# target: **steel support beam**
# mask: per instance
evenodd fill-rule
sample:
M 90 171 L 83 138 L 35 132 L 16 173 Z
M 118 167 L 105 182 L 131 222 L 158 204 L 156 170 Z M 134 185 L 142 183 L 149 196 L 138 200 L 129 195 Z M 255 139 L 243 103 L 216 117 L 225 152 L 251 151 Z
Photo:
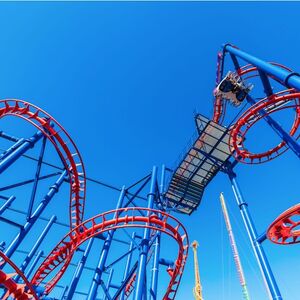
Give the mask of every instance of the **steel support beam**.
M 87 258 L 92 247 L 94 239 L 92 238 L 89 240 L 83 255 L 82 256 L 77 266 L 71 281 L 67 294 L 65 297 L 66 300 L 70 300 L 73 299 L 74 294 L 83 270 L 85 266 Z
M 174 267 L 175 262 L 168 259 L 162 258 L 159 259 L 159 264 L 167 267 Z
M 260 70 L 261 70 L 269 75 L 271 75 L 275 77 L 285 84 L 285 86 L 289 88 L 292 87 L 300 91 L 300 76 L 298 73 L 292 72 L 271 64 L 253 56 L 234 47 L 231 45 L 228 44 L 224 45 L 224 50 L 234 55 L 255 66 Z
M 153 243 L 154 249 L 154 256 L 152 270 L 151 286 L 150 291 L 150 299 L 157 300 L 157 290 L 158 282 L 159 264 L 160 246 L 161 240 L 161 236 L 160 232 L 158 232 L 155 238 L 154 245 Z
M 145 228 L 144 233 L 144 235 L 140 245 L 140 251 L 138 265 L 136 285 L 134 296 L 134 300 L 141 300 L 144 294 L 146 275 L 147 259 L 149 250 L 150 234 L 150 230 L 149 228 Z M 157 167 L 154 166 L 152 171 L 150 191 L 147 197 L 148 199 L 148 208 L 152 209 L 153 208 L 156 195 L 157 170 Z M 150 215 L 150 212 L 148 212 L 148 215 Z
M 127 277 L 123 281 L 119 289 L 113 297 L 113 299 L 111 300 L 117 300 L 122 291 L 124 291 L 126 287 L 127 284 L 134 274 L 138 266 L 138 262 L 136 262 L 130 270 L 127 275 Z
M 39 260 L 42 256 L 45 253 L 41 250 L 39 250 L 39 251 L 34 259 L 32 263 L 26 272 L 24 273 L 25 277 L 29 279 L 29 278 L 31 275 Z
M 22 230 L 18 233 L 14 239 L 7 248 L 5 252 L 6 257 L 11 257 L 11 256 L 18 247 L 22 241 L 28 233 L 32 227 L 41 215 L 50 201 L 57 192 L 64 181 L 66 174 L 67 176 L 67 171 L 64 171 L 57 180 L 50 188 L 48 192 L 38 206 L 34 212 L 29 220 L 24 225 Z
M 236 180 L 236 175 L 233 171 L 229 165 L 228 169 L 228 173 L 231 183 L 235 198 L 240 210 L 244 224 L 246 229 L 255 255 L 263 277 L 270 299 L 277 300 L 283 300 L 281 295 L 274 276 L 262 246 L 258 239 L 259 237 L 249 211 L 248 206 L 243 197 L 238 184 Z
M 37 189 L 40 175 L 43 159 L 46 145 L 47 139 L 47 138 L 48 137 L 44 136 L 39 156 L 38 161 L 37 167 L 35 175 L 34 182 L 30 199 L 29 204 L 27 215 L 27 220 L 29 220 L 30 219 L 33 207 Z
M 10 141 L 16 142 L 20 140 L 20 138 L 13 136 L 12 136 L 8 134 L 3 131 L 0 131 L 0 137 Z
M 149 299 L 157 300 L 157 296 L 158 278 L 159 273 L 160 257 L 160 250 L 161 236 L 161 232 L 157 232 L 156 235 L 154 242 L 154 256 L 152 268 L 152 275 L 151 279 L 150 288 Z M 161 199 L 165 198 L 164 197 L 165 183 L 165 166 L 163 165 L 162 167 L 160 184 L 159 191 Z M 160 204 L 158 208 L 163 210 L 162 204 Z M 159 217 L 161 218 L 161 213 Z
M 3 212 L 4 213 L 7 208 L 9 208 L 12 203 L 15 199 L 15 196 L 10 196 L 12 197 L 9 197 L 5 203 L 0 207 L 0 214 L 1 216 Z
M 66 298 L 66 294 L 69 288 L 70 287 L 66 286 L 63 288 L 63 290 L 60 296 L 60 300 L 65 300 Z
M 36 132 L 31 138 L 27 139 L 17 147 L 13 149 L 12 150 L 8 149 L 9 155 L 6 155 L 0 162 L 0 174 L 1 174 L 9 167 L 29 149 L 34 147 L 35 143 L 39 141 L 43 136 L 43 133 L 40 131 Z
M 98 286 L 101 282 L 102 273 L 103 273 L 105 269 L 105 265 L 113 237 L 114 233 L 114 230 L 110 230 L 107 236 L 102 249 L 100 259 L 99 259 L 97 267 L 94 274 L 92 284 L 91 284 L 87 298 L 87 300 L 95 300 L 97 296 L 97 292 Z M 126 194 L 126 191 L 125 186 L 123 186 L 119 197 L 116 209 L 120 209 L 123 205 L 123 201 Z M 118 217 L 117 216 L 117 211 L 114 215 L 114 218 Z
M 53 215 L 42 232 L 37 240 L 28 254 L 25 258 L 21 266 L 20 265 L 20 270 L 24 273 L 25 270 L 35 254 L 37 250 L 40 246 L 42 242 L 45 238 L 53 224 L 56 220 L 58 218 L 54 215 Z M 19 275 L 16 275 L 14 278 L 17 283 L 20 277 Z
M 111 286 L 112 276 L 113 278 L 114 269 L 110 269 L 109 275 L 107 281 L 106 286 L 106 290 L 109 295 L 109 290 Z M 108 298 L 105 294 L 104 299 L 104 300 L 108 300 Z
M 128 276 L 129 272 L 130 272 L 130 268 L 132 257 L 133 250 L 134 246 L 134 241 L 136 233 L 134 231 L 131 236 L 132 240 L 130 243 L 129 249 L 129 253 L 127 259 L 126 265 L 123 277 L 122 284 L 123 284 Z M 124 300 L 125 294 L 125 289 L 123 289 L 120 295 L 120 300 Z
M 17 141 L 15 141 L 15 143 L 9 148 L 3 152 L 0 156 L 0 160 L 3 160 L 4 159 L 17 149 L 17 148 L 23 144 L 25 140 L 23 137 L 22 139 L 21 139 Z

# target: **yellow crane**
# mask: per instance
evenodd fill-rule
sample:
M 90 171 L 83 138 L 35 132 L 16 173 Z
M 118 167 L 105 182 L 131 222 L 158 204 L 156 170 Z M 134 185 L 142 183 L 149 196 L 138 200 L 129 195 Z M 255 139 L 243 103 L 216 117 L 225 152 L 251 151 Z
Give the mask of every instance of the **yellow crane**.
M 195 280 L 195 287 L 193 288 L 193 292 L 195 300 L 203 300 L 202 293 L 202 288 L 200 280 L 199 266 L 197 253 L 197 249 L 199 245 L 197 241 L 195 239 L 191 245 L 192 249 L 193 247 L 194 257 L 194 262 Z

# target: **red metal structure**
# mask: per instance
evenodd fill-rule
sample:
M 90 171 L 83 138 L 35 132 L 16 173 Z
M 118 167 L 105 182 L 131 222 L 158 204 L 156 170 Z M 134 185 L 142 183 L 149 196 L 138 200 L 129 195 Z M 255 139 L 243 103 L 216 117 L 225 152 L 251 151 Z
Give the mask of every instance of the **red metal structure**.
M 159 264 L 159 251 L 157 247 L 159 234 L 166 234 L 176 241 L 178 245 L 177 259 L 167 267 L 170 275 L 170 280 L 163 298 L 166 300 L 175 298 L 187 258 L 189 241 L 187 234 L 182 224 L 176 219 L 165 212 L 162 196 L 158 194 L 155 168 L 151 176 L 147 176 L 132 186 L 143 183 L 136 193 L 129 193 L 129 189 L 121 191 L 117 209 L 102 213 L 84 221 L 84 211 L 86 192 L 86 179 L 84 165 L 80 154 L 74 142 L 64 128 L 51 116 L 40 108 L 22 100 L 10 99 L 0 100 L 0 119 L 9 116 L 15 116 L 27 121 L 40 131 L 30 140 L 16 140 L 8 135 L 2 134 L 16 143 L 2 155 L 3 160 L 0 169 L 1 173 L 12 164 L 16 159 L 20 157 L 42 137 L 45 137 L 41 154 L 45 151 L 45 140 L 50 141 L 61 159 L 64 170 L 60 175 L 59 180 L 51 187 L 49 192 L 33 214 L 32 212 L 33 202 L 28 213 L 28 218 L 21 232 L 4 253 L 0 252 L 3 263 L 1 268 L 8 264 L 14 268 L 18 277 L 6 273 L 0 269 L 0 284 L 7 288 L 3 299 L 10 297 L 17 299 L 37 299 L 42 298 L 48 300 L 47 295 L 52 291 L 71 263 L 74 253 L 85 241 L 100 237 L 105 238 L 106 247 L 103 251 L 104 255 L 108 255 L 107 249 L 113 239 L 113 235 L 116 230 L 133 228 L 145 230 L 145 237 L 149 234 L 149 240 L 146 238 L 142 239 L 142 243 L 149 242 L 149 247 L 145 253 L 147 258 L 143 268 L 150 262 L 150 258 L 155 254 L 155 264 Z M 21 270 L 7 257 L 12 255 L 22 240 L 30 230 L 60 186 L 64 181 L 68 181 L 70 188 L 70 197 L 69 206 L 70 218 L 69 231 L 58 245 L 54 248 L 37 269 L 32 279 L 28 280 L 22 271 L 29 265 L 23 265 Z M 121 285 L 114 299 L 127 299 L 133 290 L 137 289 L 141 281 L 141 273 L 137 262 L 128 277 Z M 151 178 L 151 192 L 148 197 L 148 208 L 138 207 L 126 207 L 137 197 L 143 198 L 138 194 L 150 180 Z M 28 258 L 30 260 L 55 219 L 53 217 L 43 235 L 36 243 Z M 40 167 L 43 163 L 43 155 L 39 157 L 36 178 L 32 181 L 36 183 L 41 180 Z M 9 207 L 13 198 L 10 198 L 0 209 L 0 215 Z M 95 299 L 98 285 L 92 287 L 89 299 Z M 72 298 L 76 284 L 73 278 L 68 298 Z M 132 195 L 126 205 L 122 204 L 123 199 Z M 158 204 L 159 210 L 153 208 L 155 200 Z M 157 275 L 151 282 L 157 285 Z M 161 187 L 163 192 L 164 179 L 162 179 Z M 104 292 L 108 295 L 109 286 Z M 122 284 L 125 294 L 122 296 Z M 140 288 L 140 292 L 144 293 L 144 288 Z M 156 239 L 156 246 L 151 247 Z M 23 280 L 22 284 L 18 283 L 19 279 Z M 152 291 L 156 295 L 155 286 Z M 43 286 L 42 290 L 39 286 Z
M 298 243 L 300 234 L 298 228 L 300 211 L 299 204 L 293 207 L 282 214 L 272 223 L 266 233 L 258 235 L 248 209 L 248 205 L 245 201 L 239 188 L 233 168 L 238 162 L 249 164 L 258 164 L 270 161 L 290 149 L 300 158 L 300 145 L 296 142 L 299 138 L 300 112 L 300 75 L 289 68 L 274 62 L 268 63 L 245 52 L 230 44 L 225 44 L 222 51 L 218 55 L 216 87 L 214 91 L 215 99 L 213 120 L 219 124 L 223 124 L 227 113 L 226 108 L 228 104 L 241 108 L 230 123 L 226 124 L 230 135 L 228 143 L 229 148 L 236 161 L 228 164 L 225 171 L 229 176 L 235 196 L 238 205 L 256 257 L 262 273 L 270 299 L 282 299 L 279 289 L 261 244 L 267 238 L 275 243 L 284 245 Z M 265 151 L 257 153 L 246 148 L 246 137 L 250 129 L 261 120 L 265 121 L 282 140 L 277 145 Z M 295 111 L 295 116 L 291 128 L 287 132 L 271 116 L 272 114 L 285 110 Z M 255 81 L 256 99 L 250 94 L 251 88 L 245 83 L 248 81 Z M 232 66 L 225 77 L 223 73 L 226 57 L 228 57 Z M 246 108 L 247 103 L 250 107 Z
M 268 238 L 274 243 L 282 245 L 286 245 L 295 244 L 300 242 L 300 234 L 299 227 L 300 223 L 299 219 L 300 213 L 300 204 L 297 204 L 284 212 L 273 221 L 268 230 L 267 233 Z
M 43 262 L 34 276 L 31 283 L 36 286 L 46 279 L 56 268 L 60 266 L 60 270 L 51 280 L 47 281 L 45 289 L 45 294 L 49 293 L 64 273 L 69 264 L 74 253 L 79 246 L 88 239 L 107 231 L 119 229 L 126 227 L 140 227 L 162 232 L 169 235 L 177 242 L 179 249 L 172 276 L 166 292 L 163 299 L 174 299 L 178 288 L 186 260 L 188 251 L 188 240 L 186 231 L 180 222 L 172 216 L 160 211 L 143 208 L 124 208 L 103 213 L 85 221 L 75 228 L 64 237 L 61 242 L 57 245 Z M 145 217 L 139 215 L 140 211 L 147 213 Z M 117 214 L 117 218 L 113 218 L 113 214 Z M 121 216 L 122 212 L 126 215 Z M 161 213 L 161 217 L 157 216 Z
M 1 215 L 10 209 L 14 196 L 7 197 L 0 195 L 6 202 L 0 207 L 0 220 L 20 229 L 14 239 L 0 255 L 3 263 L 0 267 L 0 284 L 5 290 L 2 298 L 12 297 L 16 299 L 53 299 L 52 293 L 71 264 L 77 250 L 83 252 L 70 283 L 62 286 L 63 292 L 59 300 L 69 300 L 73 298 L 94 239 L 104 240 L 96 268 L 92 269 L 94 273 L 88 293 L 83 294 L 87 300 L 96 300 L 99 285 L 104 293 L 104 299 L 125 300 L 134 295 L 131 299 L 138 300 L 145 299 L 156 300 L 160 297 L 158 286 L 158 270 L 161 265 L 165 267 L 169 281 L 161 297 L 165 300 L 175 299 L 187 258 L 189 243 L 187 233 L 182 224 L 168 213 L 173 211 L 189 215 L 193 213 L 200 204 L 205 188 L 219 171 L 226 173 L 230 180 L 239 209 L 269 293 L 274 300 L 282 299 L 279 289 L 261 244 L 267 237 L 272 241 L 279 244 L 289 244 L 298 243 L 300 234 L 297 229 L 300 222 L 293 218 L 300 214 L 299 205 L 282 214 L 271 225 L 267 233 L 258 236 L 248 208 L 236 180 L 237 175 L 233 170 L 237 163 L 256 164 L 270 161 L 281 154 L 289 148 L 300 158 L 300 147 L 298 143 L 300 119 L 300 75 L 277 63 L 267 63 L 246 53 L 227 43 L 218 55 L 216 86 L 214 93 L 214 114 L 211 120 L 199 114 L 195 116 L 197 131 L 188 147 L 173 170 L 163 167 L 158 185 L 157 167 L 153 167 L 152 172 L 126 189 L 111 188 L 120 192 L 116 209 L 102 213 L 85 220 L 84 216 L 87 178 L 82 158 L 74 142 L 64 128 L 51 116 L 40 108 L 22 100 L 8 99 L 0 101 L 0 119 L 10 116 L 18 117 L 32 124 L 39 131 L 27 139 L 19 138 L 0 132 L 0 137 L 15 143 L 0 155 L 0 175 L 40 140 L 42 144 L 39 159 L 32 159 L 37 162 L 36 174 L 33 179 L 3 187 L 1 191 L 33 182 L 33 187 L 28 212 L 20 212 L 26 215 L 26 223 L 22 225 Z M 246 148 L 246 136 L 251 128 L 263 118 L 282 140 L 278 145 L 261 153 L 252 152 Z M 69 224 L 57 223 L 55 215 L 50 219 L 44 218 L 41 214 L 65 181 L 69 185 Z M 16 251 L 37 220 L 43 219 L 49 222 L 46 227 L 27 254 L 22 265 L 18 267 L 9 259 Z M 40 256 L 36 255 L 35 264 L 32 260 L 53 223 L 68 227 L 64 237 L 39 264 Z M 53 145 L 63 167 L 54 166 L 58 172 L 41 176 L 46 141 Z M 116 240 L 113 234 L 124 231 L 128 239 L 120 241 L 128 247 L 128 251 L 107 265 L 107 259 L 111 250 L 111 244 Z M 59 176 L 42 200 L 32 213 L 38 181 L 53 176 Z M 295 110 L 295 119 L 288 133 L 271 117 L 272 114 L 287 109 Z M 176 259 L 161 259 L 161 235 L 172 239 L 177 245 Z M 127 257 L 127 260 L 121 281 L 118 273 L 118 283 L 112 282 L 113 266 Z M 250 94 L 252 87 L 246 80 L 257 80 L 264 87 L 258 89 L 259 93 L 258 98 L 253 98 Z M 242 107 L 233 120 L 227 124 L 228 107 L 231 103 L 234 108 Z M 225 59 L 229 56 L 234 67 L 224 77 Z M 16 276 L 4 271 L 9 264 L 17 272 Z M 165 173 L 170 171 L 171 177 L 166 186 Z M 139 230 L 141 234 L 127 233 L 129 229 Z M 138 200 L 146 203 L 147 208 L 134 202 Z M 131 261 L 134 250 L 136 255 L 134 265 Z M 102 278 L 109 273 L 106 285 Z M 150 280 L 148 267 L 152 263 Z M 245 67 L 240 67 L 240 60 L 244 61 Z M 31 262 L 30 273 L 27 267 Z M 147 189 L 146 195 L 141 193 Z M 29 275 L 35 270 L 33 277 Z M 250 104 L 248 110 L 245 104 Z
M 38 300 L 38 298 L 32 285 L 24 275 L 19 269 L 5 254 L 0 251 L 0 256 L 2 260 L 1 262 L 2 264 L 6 263 L 10 265 L 19 276 L 23 279 L 24 283 L 25 284 L 19 284 L 15 282 L 13 278 L 12 277 L 16 274 L 7 274 L 0 270 L 0 284 L 2 284 L 7 290 L 6 294 L 4 295 L 2 299 L 8 299 L 10 295 L 11 296 L 15 298 L 13 299 L 25 300 L 34 298 L 34 299 Z
M 294 108 L 296 112 L 295 119 L 288 135 L 295 137 L 296 141 L 299 137 L 299 132 L 298 132 L 300 121 L 300 104 L 299 100 L 300 94 L 293 89 L 279 92 L 261 100 L 246 110 L 232 128 L 229 145 L 233 147 L 235 151 L 235 158 L 241 162 L 251 164 L 262 163 L 273 159 L 285 152 L 288 148 L 285 141 L 280 142 L 278 145 L 262 153 L 251 153 L 244 145 L 245 138 L 247 133 L 252 126 L 266 116 L 281 110 Z M 264 110 L 264 114 L 260 113 Z
M 6 99 L 0 101 L 1 108 L 0 109 L 0 119 L 10 115 L 21 118 L 30 123 L 43 133 L 51 143 L 52 143 L 60 157 L 68 173 L 70 188 L 70 227 L 71 229 L 80 224 L 83 220 L 85 196 L 86 192 L 85 187 L 86 186 L 85 171 L 81 156 L 74 142 L 64 128 L 50 115 L 38 107 L 25 101 L 14 99 Z

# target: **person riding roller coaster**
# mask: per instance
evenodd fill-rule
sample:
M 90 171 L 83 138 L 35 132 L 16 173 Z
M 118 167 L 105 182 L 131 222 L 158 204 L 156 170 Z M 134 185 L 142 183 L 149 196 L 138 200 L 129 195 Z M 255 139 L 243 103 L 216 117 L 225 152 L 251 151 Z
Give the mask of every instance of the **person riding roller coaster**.
M 215 96 L 220 96 L 220 95 L 224 98 L 228 100 L 230 100 L 233 105 L 238 106 L 241 104 L 253 87 L 253 85 L 246 85 L 242 79 L 241 78 L 241 77 L 234 73 L 229 71 L 222 81 L 220 82 L 215 91 Z

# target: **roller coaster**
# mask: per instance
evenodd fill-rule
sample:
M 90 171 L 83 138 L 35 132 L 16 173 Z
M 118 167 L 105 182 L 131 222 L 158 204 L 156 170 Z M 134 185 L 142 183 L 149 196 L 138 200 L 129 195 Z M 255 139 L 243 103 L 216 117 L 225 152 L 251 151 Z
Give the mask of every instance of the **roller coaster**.
M 275 62 L 266 62 L 251 55 L 230 44 L 226 44 L 218 54 L 215 88 L 213 92 L 214 100 L 214 113 L 211 119 L 195 114 L 196 133 L 173 169 L 162 166 L 159 180 L 158 168 L 154 166 L 150 173 L 130 186 L 119 189 L 120 195 L 115 209 L 97 214 L 89 218 L 85 217 L 87 177 L 82 157 L 75 143 L 65 129 L 49 114 L 33 104 L 21 100 L 5 99 L 0 101 L 0 117 L 2 123 L 10 117 L 17 117 L 33 126 L 36 131 L 30 138 L 21 138 L 2 131 L 0 136 L 11 145 L 0 154 L 0 174 L 5 178 L 5 172 L 23 157 L 36 163 L 34 178 L 4 186 L 0 191 L 12 191 L 27 184 L 33 184 L 29 202 L 22 205 L 28 209 L 22 211 L 11 207 L 16 199 L 15 195 L 0 195 L 4 202 L 0 208 L 0 221 L 4 224 L 18 228 L 18 234 L 11 240 L 1 242 L 0 291 L 2 299 L 73 299 L 81 295 L 85 299 L 93 300 L 100 299 L 100 288 L 107 300 L 175 299 L 187 259 L 190 245 L 187 232 L 182 223 L 170 214 L 177 213 L 190 215 L 196 211 L 201 202 L 205 188 L 220 171 L 228 175 L 242 219 L 271 299 L 283 299 L 261 243 L 268 239 L 274 243 L 282 245 L 299 243 L 300 207 L 298 203 L 278 217 L 263 234 L 258 234 L 249 211 L 249 206 L 242 195 L 234 169 L 237 164 L 261 164 L 271 161 L 289 149 L 300 158 L 299 132 L 300 118 L 300 75 L 289 68 Z M 265 121 L 281 140 L 279 144 L 260 153 L 248 150 L 246 136 L 251 128 L 260 121 Z M 69 224 L 60 223 L 55 216 L 45 219 L 43 212 L 67 183 L 69 193 Z M 102 241 L 102 249 L 98 253 L 98 264 L 92 268 L 93 274 L 88 294 L 80 293 L 78 287 L 89 254 L 95 240 Z M 11 259 L 14 254 L 21 251 L 24 239 L 30 235 L 38 220 L 48 221 L 46 227 L 33 243 L 31 250 L 25 253 L 24 261 L 19 265 Z M 45 257 L 40 247 L 44 240 L 50 239 L 49 231 L 53 224 L 62 226 L 67 230 L 61 239 Z M 292 126 L 288 132 L 272 118 L 271 114 L 290 109 L 296 114 Z M 171 257 L 162 257 L 162 237 L 171 241 L 177 246 L 177 252 Z M 39 203 L 36 202 L 38 188 L 41 183 L 54 177 L 58 177 Z M 75 254 L 81 254 L 69 283 L 62 286 L 58 285 L 73 264 Z M 112 249 L 119 242 L 127 247 L 126 251 L 108 264 Z M 51 164 L 45 160 L 46 145 L 50 144 L 57 154 L 57 164 Z M 11 217 L 4 217 L 9 212 L 26 216 L 24 224 L 20 224 Z M 40 143 L 41 147 L 37 158 L 30 156 L 28 152 Z M 41 169 L 46 166 L 56 167 L 55 171 L 42 176 Z M 161 268 L 165 269 L 164 277 L 169 282 L 161 284 L 158 273 Z M 228 120 L 228 106 L 235 114 L 234 120 Z M 116 239 L 116 234 L 121 232 L 123 240 Z M 62 290 L 59 297 L 55 291 L 58 287 Z M 119 271 L 115 277 L 114 270 Z M 251 96 L 255 91 L 256 97 Z

